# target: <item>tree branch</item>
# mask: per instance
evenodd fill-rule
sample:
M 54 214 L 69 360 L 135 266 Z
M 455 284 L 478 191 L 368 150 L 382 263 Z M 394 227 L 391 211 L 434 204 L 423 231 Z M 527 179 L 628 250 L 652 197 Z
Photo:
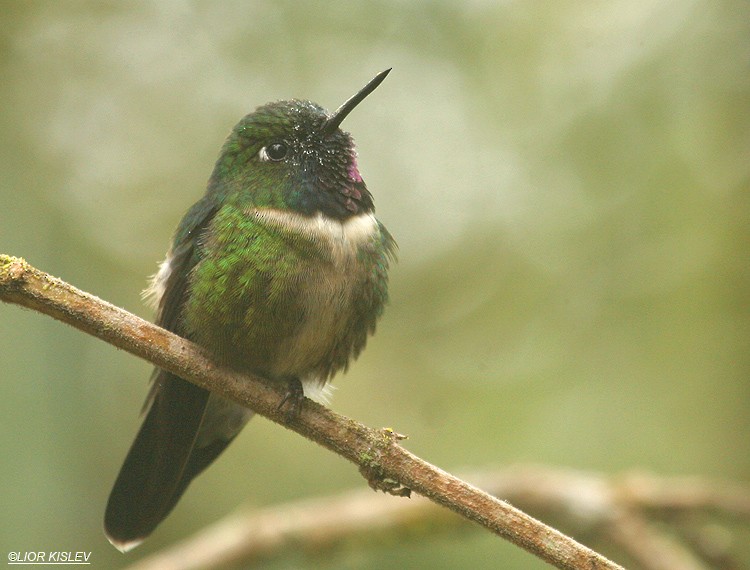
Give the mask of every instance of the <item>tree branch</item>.
M 144 359 L 197 385 L 231 399 L 329 449 L 356 464 L 374 488 L 398 494 L 412 490 L 501 536 L 560 569 L 617 569 L 621 567 L 567 536 L 527 515 L 521 511 L 413 455 L 396 442 L 403 437 L 390 430 L 374 430 L 306 399 L 299 415 L 288 423 L 278 405 L 282 396 L 279 388 L 260 377 L 243 374 L 215 366 L 196 345 L 43 272 L 33 267 L 22 259 L 0 254 L 0 299 L 44 313 Z

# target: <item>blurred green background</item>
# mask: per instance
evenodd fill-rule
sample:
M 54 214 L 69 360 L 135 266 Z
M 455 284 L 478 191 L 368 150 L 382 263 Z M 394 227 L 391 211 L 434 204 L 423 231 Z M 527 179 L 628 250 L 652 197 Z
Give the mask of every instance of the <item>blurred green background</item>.
M 225 136 L 240 117 L 268 100 L 306 97 L 332 110 L 380 70 L 394 67 L 386 82 L 344 124 L 359 144 L 359 164 L 384 222 L 400 243 L 400 261 L 392 273 L 392 301 L 376 337 L 348 374 L 337 378 L 333 408 L 375 427 L 388 426 L 408 435 L 407 448 L 450 471 L 529 462 L 608 472 L 641 469 L 667 475 L 693 474 L 746 482 L 750 477 L 750 384 L 748 380 L 748 271 L 750 139 L 750 8 L 742 1 L 480 2 L 197 2 L 144 0 L 139 2 L 1 2 L 0 251 L 26 257 L 34 265 L 141 316 L 153 317 L 138 297 L 184 211 L 199 198 Z M 91 550 L 95 567 L 118 567 L 163 547 L 239 508 L 267 505 L 364 486 L 354 466 L 279 427 L 257 418 L 213 467 L 195 482 L 174 513 L 140 549 L 125 557 L 108 545 L 100 529 L 107 495 L 137 428 L 151 365 L 43 316 L 0 305 L 1 392 L 0 541 L 3 550 Z M 484 532 L 342 550 L 309 562 L 298 555 L 261 567 L 370 568 L 544 568 L 544 564 Z

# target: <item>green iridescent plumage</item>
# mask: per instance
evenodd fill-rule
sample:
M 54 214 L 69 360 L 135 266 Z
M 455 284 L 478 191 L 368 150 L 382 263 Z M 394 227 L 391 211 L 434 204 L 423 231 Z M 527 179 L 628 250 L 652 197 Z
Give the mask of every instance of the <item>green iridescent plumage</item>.
M 239 122 L 224 145 L 203 198 L 188 211 L 176 231 L 172 246 L 150 290 L 158 306 L 157 323 L 203 346 L 221 364 L 287 383 L 293 394 L 300 385 L 311 395 L 360 354 L 387 302 L 387 274 L 396 244 L 374 215 L 372 197 L 359 174 L 353 140 L 337 127 L 346 115 L 384 79 L 384 71 L 333 114 L 308 101 L 282 101 L 262 106 Z M 157 368 L 149 400 L 147 416 L 112 490 L 105 517 L 105 529 L 111 542 L 124 551 L 138 544 L 166 517 L 190 482 L 223 451 L 253 414 L 248 410 Z
M 316 222 L 293 216 L 264 219 L 264 209 L 257 209 L 251 204 L 224 204 L 212 220 L 198 254 L 200 260 L 190 275 L 190 294 L 186 300 L 183 314 L 185 335 L 211 350 L 220 361 L 273 378 L 308 377 L 324 382 L 359 354 L 382 311 L 387 298 L 387 269 L 393 246 L 390 236 L 374 219 L 367 232 L 348 243 L 335 244 L 325 229 L 314 231 L 303 225 Z M 369 218 L 361 225 L 370 225 Z

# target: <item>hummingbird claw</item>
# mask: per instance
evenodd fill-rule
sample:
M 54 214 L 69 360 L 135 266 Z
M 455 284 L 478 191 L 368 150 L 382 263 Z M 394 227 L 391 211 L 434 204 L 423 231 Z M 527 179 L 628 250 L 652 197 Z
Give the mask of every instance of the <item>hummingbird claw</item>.
M 301 410 L 303 401 L 305 397 L 303 387 L 301 381 L 296 377 L 288 378 L 288 389 L 278 406 L 278 410 L 281 410 L 288 403 L 288 408 L 285 417 L 287 424 L 297 418 Z

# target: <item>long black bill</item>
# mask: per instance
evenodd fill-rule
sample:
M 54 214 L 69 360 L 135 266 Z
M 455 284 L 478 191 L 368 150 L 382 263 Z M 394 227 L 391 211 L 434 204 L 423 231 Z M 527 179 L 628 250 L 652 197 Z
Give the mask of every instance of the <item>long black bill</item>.
M 336 130 L 347 115 L 363 100 L 379 86 L 391 70 L 391 68 L 379 73 L 364 87 L 357 93 L 345 102 L 327 119 L 322 128 L 322 132 L 324 136 L 329 136 Z

